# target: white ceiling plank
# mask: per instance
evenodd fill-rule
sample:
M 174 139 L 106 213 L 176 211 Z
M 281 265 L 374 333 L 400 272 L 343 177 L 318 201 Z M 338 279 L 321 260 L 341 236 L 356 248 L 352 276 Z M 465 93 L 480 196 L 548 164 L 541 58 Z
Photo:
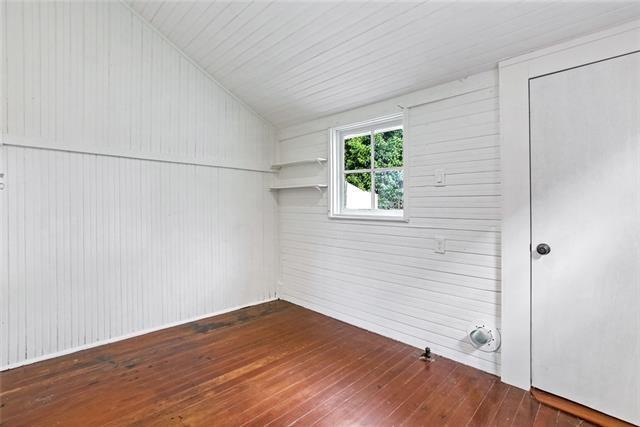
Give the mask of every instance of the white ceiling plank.
M 346 55 L 327 65 L 297 76 L 291 76 L 286 85 L 282 86 L 268 82 L 262 85 L 265 88 L 280 90 L 286 93 L 298 95 L 300 91 L 318 87 L 331 80 L 336 81 L 346 76 L 357 76 L 359 71 L 381 72 L 376 68 L 382 68 L 389 74 L 396 74 L 394 67 L 405 70 L 413 66 L 410 61 L 423 62 L 425 57 L 435 50 L 449 49 L 449 44 L 443 40 L 449 40 L 448 34 L 455 31 L 460 35 L 462 27 L 464 34 L 477 36 L 481 32 L 496 30 L 499 26 L 492 23 L 488 24 L 484 21 L 467 14 L 456 19 L 456 26 L 448 24 L 443 13 L 449 14 L 463 11 L 450 8 L 440 10 L 424 21 L 425 29 L 419 29 L 420 33 L 405 34 L 401 32 L 394 33 L 392 37 L 387 37 L 374 44 L 358 49 L 356 54 Z M 502 2 L 503 7 L 492 11 L 493 15 L 502 18 L 513 14 L 515 10 Z M 414 41 L 399 48 L 400 41 L 397 36 L 404 37 Z M 439 36 L 443 41 L 437 44 L 428 43 L 428 39 Z M 528 14 L 538 9 L 540 5 L 530 4 Z M 524 8 L 518 8 L 520 15 L 525 13 Z M 271 96 L 267 90 L 265 96 Z
M 206 39 L 202 39 L 199 45 L 193 45 L 189 48 L 189 52 L 195 57 L 201 59 L 202 63 L 205 68 L 209 58 L 207 55 L 212 53 L 212 47 L 214 47 L 223 40 L 231 36 L 238 37 L 241 33 L 236 31 L 237 27 L 242 25 L 245 19 L 253 17 L 254 14 L 270 4 L 267 2 L 258 2 L 254 3 L 242 2 L 232 3 L 232 4 L 221 13 L 214 30 L 210 32 Z
M 207 6 L 196 19 L 183 25 L 183 30 L 182 35 L 177 35 L 175 38 L 176 45 L 181 47 L 184 50 L 199 39 L 203 32 L 207 30 L 212 23 L 221 12 L 229 6 L 229 3 L 211 1 L 213 2 L 201 2 Z
M 173 24 L 171 31 L 166 33 L 168 38 L 176 43 L 184 37 L 184 34 L 190 31 L 194 22 L 204 13 L 207 9 L 215 4 L 215 2 L 191 2 L 183 2 L 189 5 L 188 8 L 184 8 L 179 20 Z
M 139 12 L 145 16 L 150 18 L 146 19 L 150 22 L 152 17 L 156 14 L 158 10 L 162 5 L 162 1 L 150 2 L 152 1 L 146 1 L 142 0 L 144 1 L 135 2 L 139 5 L 141 5 Z
M 194 59 L 198 61 L 197 52 L 205 48 L 211 38 L 215 36 L 230 20 L 249 5 L 245 2 L 221 2 L 220 7 L 215 9 L 209 13 L 210 17 L 203 29 L 187 44 L 181 47 Z
M 273 4 L 275 3 L 259 2 L 246 9 L 234 19 L 229 24 L 224 30 L 222 35 L 216 43 L 212 43 L 207 51 L 201 54 L 202 57 L 209 59 L 209 63 L 203 62 L 206 69 L 213 64 L 217 63 L 220 56 L 229 49 L 241 42 L 247 36 L 255 31 L 259 31 L 264 25 L 278 19 L 277 12 L 281 14 L 284 11 Z
M 495 67 L 500 60 L 538 49 L 592 32 L 640 18 L 640 2 L 634 0 L 613 2 L 573 1 L 440 2 L 320 1 L 293 2 L 282 0 L 150 1 L 134 0 L 128 4 L 215 79 L 278 127 L 299 123 L 460 78 Z
M 404 80 L 415 74 L 416 69 L 439 68 L 443 72 L 443 60 L 449 57 L 461 43 L 444 43 L 434 46 L 425 43 L 426 40 L 421 40 L 418 46 L 412 46 L 405 51 L 401 51 L 388 57 L 379 58 L 373 57 L 368 63 L 357 63 L 355 68 L 337 78 L 327 79 L 330 84 L 312 87 L 308 90 L 292 92 L 290 87 L 286 89 L 279 89 L 285 94 L 289 94 L 293 97 L 315 102 L 327 98 L 336 98 L 336 92 L 342 92 L 345 88 L 354 89 L 356 85 L 363 86 L 389 76 Z M 484 32 L 490 32 L 493 37 L 502 36 L 506 39 L 510 39 L 514 33 L 514 28 L 521 29 L 526 26 L 526 22 L 532 18 L 533 14 L 519 17 L 524 21 L 519 21 L 513 25 L 492 25 L 486 28 Z M 455 27 L 451 26 L 445 30 L 461 33 L 462 29 L 473 30 L 472 35 L 477 36 L 485 35 L 478 29 L 474 28 L 473 23 L 459 19 Z M 535 13 L 544 12 L 545 16 L 554 16 L 557 12 L 565 13 L 558 4 L 555 8 L 546 7 L 542 10 L 535 11 Z M 271 104 L 272 112 L 276 112 L 286 107 L 286 95 L 280 104 Z M 469 56 L 476 49 L 483 50 L 481 46 L 474 46 L 462 56 Z M 429 46 L 429 50 L 419 51 L 420 46 Z M 433 28 L 444 34 L 435 24 Z M 411 55 L 401 55 L 406 52 L 411 52 Z M 445 36 L 441 40 L 448 40 Z M 319 95 L 320 99 L 313 98 Z M 267 93 L 267 98 L 271 95 Z
M 377 8 L 370 14 L 368 9 L 352 15 L 357 19 L 343 27 L 336 28 L 333 32 L 329 28 L 326 35 L 321 39 L 292 50 L 279 57 L 277 62 L 272 62 L 261 67 L 255 68 L 253 73 L 246 76 L 246 81 L 255 79 L 256 74 L 262 71 L 267 74 L 273 73 L 282 79 L 286 76 L 313 68 L 315 64 L 320 63 L 333 56 L 331 52 L 335 50 L 355 39 L 362 40 L 368 34 L 376 34 L 387 30 L 381 26 L 395 21 L 397 25 L 401 25 L 410 18 L 410 12 L 421 5 L 410 3 L 399 3 L 387 4 L 376 4 Z M 345 28 L 356 28 L 351 31 L 345 31 Z M 376 40 L 373 36 L 368 40 Z
M 134 0 L 129 3 L 130 6 L 139 13 L 147 6 L 149 5 L 149 2 L 146 2 L 142 0 Z
M 259 61 L 263 61 L 267 58 L 277 58 L 282 53 L 294 49 L 296 44 L 302 44 L 311 37 L 317 37 L 316 32 L 327 31 L 327 26 L 338 20 L 344 19 L 344 15 L 331 13 L 332 9 L 338 6 L 338 4 L 322 3 L 322 13 L 317 13 L 318 5 L 312 5 L 308 3 L 302 3 L 315 9 L 309 12 L 304 9 L 298 10 L 296 15 L 291 14 L 285 19 L 278 19 L 284 24 L 270 33 L 262 32 L 259 40 L 254 45 L 239 51 L 227 62 L 223 61 L 215 64 L 212 68 L 213 72 L 219 75 L 232 75 L 236 69 L 243 67 L 260 67 Z M 346 7 L 358 7 L 353 3 L 348 3 Z M 341 6 L 341 12 L 349 13 L 345 10 L 345 6 Z
M 497 49 L 479 53 L 475 55 L 470 54 L 469 49 L 463 49 L 457 52 L 452 52 L 451 56 L 443 59 L 443 66 L 454 69 L 472 69 L 478 66 L 486 66 L 486 64 L 495 62 L 491 58 L 498 57 L 502 60 L 534 50 L 528 46 L 534 45 L 544 47 L 574 38 L 576 34 L 583 35 L 619 24 L 631 19 L 640 13 L 640 2 L 632 5 L 611 2 L 607 4 L 608 8 L 596 16 L 579 12 L 573 12 L 573 19 L 571 23 L 564 23 L 550 30 L 540 31 L 534 35 L 527 36 L 521 32 L 513 33 L 509 39 L 505 38 Z
M 334 35 L 353 24 L 355 20 L 360 19 L 362 14 L 358 12 L 357 4 L 351 3 L 346 3 L 338 8 L 332 8 L 321 14 L 296 31 L 287 35 L 284 39 L 272 45 L 267 52 L 255 56 L 241 65 L 242 69 L 250 69 L 254 73 L 236 73 L 237 67 L 229 71 L 229 81 L 231 86 L 244 84 L 244 82 L 253 80 L 258 73 L 265 82 L 278 75 L 284 70 L 290 70 L 303 60 L 301 53 L 308 54 L 310 49 Z M 377 5 L 368 12 L 372 14 L 385 5 Z M 320 24 L 320 30 L 318 30 L 317 24 Z M 334 12 L 339 9 L 339 14 Z M 335 28 L 340 28 L 336 32 Z
M 263 87 L 272 90 L 279 90 L 285 86 L 290 91 L 296 83 L 300 83 L 317 75 L 325 76 L 332 73 L 341 73 L 344 66 L 360 68 L 361 64 L 356 61 L 364 57 L 366 61 L 375 62 L 387 46 L 393 53 L 405 56 L 410 53 L 407 48 L 407 41 L 416 39 L 410 35 L 412 29 L 421 33 L 438 25 L 438 21 L 444 21 L 443 14 L 452 14 L 452 5 L 443 3 L 425 4 L 418 9 L 414 9 L 406 18 L 422 22 L 424 29 L 417 29 L 406 22 L 399 22 L 396 26 L 392 23 L 374 28 L 372 34 L 366 34 L 346 40 L 330 52 L 315 57 L 303 64 L 299 64 L 295 69 L 291 69 L 286 73 L 287 79 L 283 80 L 283 74 L 278 75 L 276 79 L 267 82 Z
M 406 70 L 410 69 L 409 59 L 418 60 L 427 52 L 419 52 L 420 48 L 434 47 L 421 39 L 413 45 L 406 46 L 401 43 L 404 33 L 399 31 L 393 33 L 389 40 L 382 40 L 369 46 L 362 46 L 355 50 L 358 53 L 345 54 L 335 61 L 316 66 L 314 70 L 294 76 L 285 84 L 277 82 L 267 82 L 262 86 L 265 90 L 264 97 L 269 98 L 275 90 L 285 95 L 283 99 L 289 96 L 296 97 L 307 96 L 350 81 L 356 81 L 370 74 L 384 75 L 395 74 L 401 70 Z M 448 29 L 446 28 L 441 29 L 442 15 L 437 13 L 424 20 L 425 28 L 423 32 L 426 38 Z M 456 11 L 450 9 L 440 9 L 439 12 L 455 13 Z M 465 28 L 473 28 L 473 22 L 464 22 Z M 257 92 L 254 97 L 260 97 Z
M 193 39 L 197 37 L 199 32 L 203 30 L 206 27 L 212 16 L 216 15 L 218 11 L 225 7 L 225 4 L 218 1 L 196 1 L 194 7 L 185 17 L 181 25 L 177 26 L 174 34 L 169 37 L 175 41 L 176 45 L 184 47 Z
M 152 25 L 159 29 L 163 26 L 165 20 L 167 20 L 171 15 L 176 7 L 179 5 L 178 2 L 172 1 L 165 1 L 160 4 L 160 6 L 152 16 L 150 21 Z
M 535 29 L 530 27 L 535 25 L 535 19 L 528 27 L 525 22 L 507 26 L 499 34 L 506 47 L 499 51 L 486 52 L 481 45 L 466 48 L 459 52 L 455 59 L 451 59 L 455 51 L 451 46 L 442 46 L 438 55 L 422 57 L 418 54 L 413 60 L 397 61 L 406 69 L 401 72 L 389 72 L 386 76 L 381 73 L 376 73 L 374 67 L 362 67 L 360 75 L 356 72 L 346 81 L 333 82 L 332 86 L 326 86 L 309 93 L 295 94 L 298 99 L 304 99 L 304 102 L 320 106 L 325 102 L 339 105 L 342 99 L 382 90 L 386 91 L 389 86 L 396 87 L 399 82 L 408 82 L 415 74 L 415 69 L 424 69 L 430 64 L 437 64 L 443 72 L 448 73 L 444 68 L 450 62 L 459 63 L 466 58 L 474 57 L 474 52 L 483 52 L 476 58 L 483 58 L 488 56 L 503 58 L 521 50 L 509 45 L 509 40 L 520 40 L 522 32 L 529 34 Z M 550 9 L 545 9 L 545 16 L 550 20 L 565 15 L 570 4 L 566 3 Z M 270 104 L 271 113 L 276 114 L 293 106 L 281 103 L 281 105 Z M 593 16 L 585 11 L 573 11 L 572 18 L 579 21 L 585 16 Z M 535 42 L 537 43 L 545 37 L 554 39 L 556 35 L 550 34 L 547 30 L 537 36 Z M 614 3 L 609 5 L 601 4 L 603 14 L 598 19 L 605 15 L 605 9 L 617 9 L 621 8 Z M 557 33 L 568 31 L 565 25 L 558 26 Z M 463 66 L 457 71 L 466 71 Z M 390 79 L 396 80 L 389 85 Z M 490 66 L 479 70 L 487 70 Z M 389 67 L 383 67 L 387 72 Z M 415 63 L 416 58 L 421 62 Z M 532 17 L 528 15 L 527 20 Z M 501 27 L 496 25 L 495 29 Z M 325 103 L 325 108 L 329 108 Z
M 284 12 L 290 6 L 280 3 L 276 3 L 271 5 L 255 17 L 251 25 L 241 37 L 230 37 L 218 47 L 215 59 L 208 67 L 211 73 L 217 75 L 223 75 L 216 70 L 252 47 L 262 38 L 267 38 L 281 26 L 284 25 L 281 18 L 288 15 Z
M 175 31 L 177 27 L 181 24 L 184 17 L 195 5 L 195 2 L 189 2 L 184 2 L 176 3 L 173 9 L 169 15 L 165 18 L 162 24 L 156 24 L 158 29 L 169 38 L 170 38 Z

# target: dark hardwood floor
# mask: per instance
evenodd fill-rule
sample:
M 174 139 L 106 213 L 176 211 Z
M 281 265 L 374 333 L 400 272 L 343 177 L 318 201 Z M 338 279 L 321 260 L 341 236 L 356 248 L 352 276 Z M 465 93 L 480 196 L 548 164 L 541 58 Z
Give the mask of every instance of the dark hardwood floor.
M 0 373 L 0 422 L 7 426 L 187 425 L 222 426 L 346 425 L 505 426 L 573 426 L 587 423 L 539 404 L 526 392 L 502 383 L 496 377 L 440 357 L 431 363 L 418 360 L 419 350 L 282 301 L 276 301 Z

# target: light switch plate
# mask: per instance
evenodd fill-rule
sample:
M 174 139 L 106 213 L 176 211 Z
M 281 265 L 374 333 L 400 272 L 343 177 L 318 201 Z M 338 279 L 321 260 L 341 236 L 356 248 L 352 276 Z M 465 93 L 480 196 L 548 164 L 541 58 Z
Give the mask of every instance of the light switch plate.
M 442 237 L 436 237 L 435 240 L 435 253 L 445 254 L 446 250 L 446 240 Z
M 439 186 L 443 186 L 446 185 L 446 174 L 444 169 L 436 169 L 435 172 L 435 184 Z

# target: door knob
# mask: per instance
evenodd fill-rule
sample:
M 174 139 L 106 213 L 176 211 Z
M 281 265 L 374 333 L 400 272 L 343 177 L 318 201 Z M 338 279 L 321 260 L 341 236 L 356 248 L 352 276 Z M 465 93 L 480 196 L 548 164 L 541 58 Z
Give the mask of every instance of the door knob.
M 550 253 L 551 249 L 549 245 L 545 243 L 540 243 L 542 244 L 537 245 L 536 250 L 538 254 L 542 255 L 546 255 Z

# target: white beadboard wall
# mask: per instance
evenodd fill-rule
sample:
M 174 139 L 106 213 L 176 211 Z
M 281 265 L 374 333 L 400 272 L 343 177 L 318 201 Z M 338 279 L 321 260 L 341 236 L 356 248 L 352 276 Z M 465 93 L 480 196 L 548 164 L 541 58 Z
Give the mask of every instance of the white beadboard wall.
M 3 56 L 1 172 L 6 174 L 0 197 L 2 240 L 0 322 L 0 370 L 59 354 L 274 298 L 277 278 L 277 207 L 274 195 L 268 190 L 272 177 L 267 171 L 273 157 L 275 134 L 273 127 L 221 87 L 121 2 L 6 2 L 2 1 Z
M 272 157 L 274 128 L 232 96 L 176 49 L 154 29 L 148 25 L 122 2 L 8 2 L 4 4 L 6 11 L 6 89 L 8 101 L 5 143 L 63 149 L 75 151 L 268 170 Z
M 465 340 L 467 324 L 477 318 L 500 324 L 500 210 L 501 206 L 497 72 L 491 71 L 380 103 L 281 130 L 278 145 L 279 160 L 284 162 L 316 157 L 328 157 L 328 127 L 365 120 L 398 111 L 397 104 L 409 107 L 409 123 L 406 128 L 409 162 L 408 196 L 410 221 L 406 223 L 328 219 L 327 194 L 311 189 L 281 191 L 279 195 L 279 235 L 281 256 L 279 294 L 281 298 L 418 347 L 430 346 L 434 352 L 492 373 L 499 373 L 499 353 L 484 353 L 476 350 Z M 283 169 L 279 176 L 280 184 L 327 183 L 327 167 L 310 164 Z M 446 186 L 434 186 L 434 171 L 437 167 L 446 170 Z M 434 253 L 434 237 L 446 238 L 446 254 Z

